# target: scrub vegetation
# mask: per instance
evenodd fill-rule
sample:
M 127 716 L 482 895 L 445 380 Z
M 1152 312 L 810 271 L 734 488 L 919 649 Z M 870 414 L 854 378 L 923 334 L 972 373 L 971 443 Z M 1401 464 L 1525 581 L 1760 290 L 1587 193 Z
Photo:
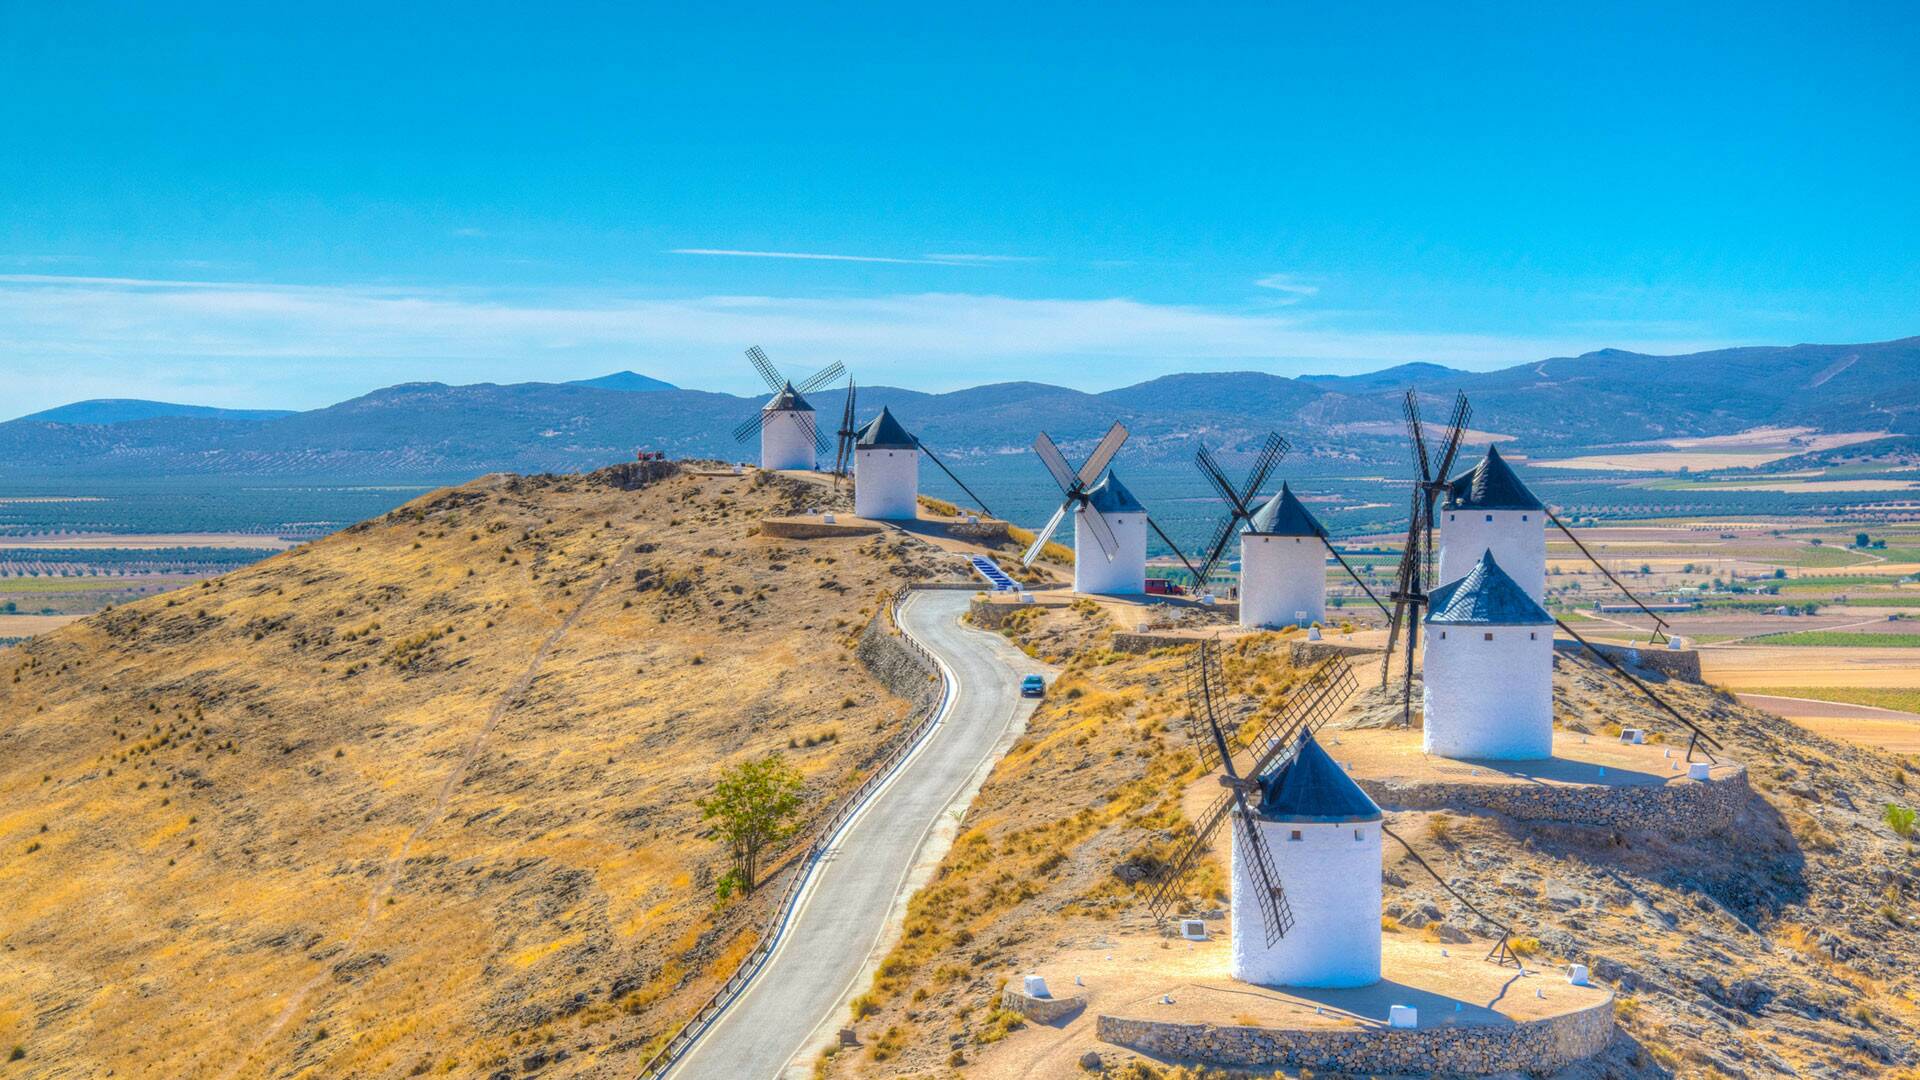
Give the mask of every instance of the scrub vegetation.
M 696 806 L 726 769 L 776 754 L 803 782 L 790 818 L 761 851 L 760 880 L 776 873 L 909 709 L 862 670 L 851 647 L 883 590 L 929 572 L 922 548 L 881 536 L 793 543 L 751 536 L 760 519 L 832 498 L 804 480 L 696 477 L 669 467 L 621 466 L 585 477 L 490 477 L 420 498 L 378 518 L 228 574 L 100 613 L 0 653 L 0 907 L 8 912 L 0 984 L 0 1046 L 25 1046 L 27 1075 L 150 1077 L 482 1075 L 540 1067 L 559 1075 L 628 1076 L 751 949 L 773 890 L 716 901 L 730 852 Z

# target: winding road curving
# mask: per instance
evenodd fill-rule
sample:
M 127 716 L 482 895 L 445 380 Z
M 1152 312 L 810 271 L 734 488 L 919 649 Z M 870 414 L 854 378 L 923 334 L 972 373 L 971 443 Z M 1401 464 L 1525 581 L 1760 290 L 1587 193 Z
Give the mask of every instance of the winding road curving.
M 1000 637 L 961 624 L 971 591 L 916 591 L 901 610 L 900 624 L 944 665 L 950 688 L 943 715 L 894 774 L 843 828 L 815 869 L 764 968 L 667 1075 L 675 1080 L 751 1080 L 808 1074 L 812 1056 L 846 1020 L 845 1005 L 865 984 L 900 923 L 909 894 L 949 845 L 960 815 L 991 768 L 1022 729 L 1034 703 L 1018 695 L 1020 677 L 1043 669 Z

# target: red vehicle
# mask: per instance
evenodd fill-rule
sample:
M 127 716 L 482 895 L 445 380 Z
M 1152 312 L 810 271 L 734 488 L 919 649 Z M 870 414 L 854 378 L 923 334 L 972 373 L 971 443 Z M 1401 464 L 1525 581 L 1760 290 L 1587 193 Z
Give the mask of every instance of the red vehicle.
M 1149 577 L 1145 579 L 1145 592 L 1150 595 L 1167 595 L 1171 596 L 1184 595 L 1186 590 L 1179 584 L 1169 579 Z
M 657 451 L 641 449 L 636 451 L 636 460 L 641 462 L 658 461 L 666 461 L 666 455 L 664 451 Z

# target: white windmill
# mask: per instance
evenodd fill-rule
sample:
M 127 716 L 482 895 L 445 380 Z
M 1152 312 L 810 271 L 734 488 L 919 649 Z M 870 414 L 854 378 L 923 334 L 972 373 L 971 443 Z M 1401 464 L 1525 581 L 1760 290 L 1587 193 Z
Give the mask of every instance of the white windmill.
M 739 425 L 733 432 L 736 441 L 744 443 L 758 432 L 761 446 L 761 469 L 814 469 L 817 454 L 826 454 L 832 445 L 818 427 L 813 409 L 804 396 L 844 374 L 844 366 L 838 360 L 796 385 L 779 373 L 757 344 L 747 350 L 746 356 L 774 394 L 752 418 Z
M 1317 743 L 1312 729 L 1334 713 L 1354 691 L 1358 682 L 1344 663 L 1327 664 L 1293 691 L 1282 710 L 1262 717 L 1239 762 L 1227 732 L 1244 730 L 1223 702 L 1217 645 L 1199 642 L 1188 667 L 1189 734 L 1205 768 L 1218 771 L 1224 791 L 1193 823 L 1171 869 L 1148 895 L 1149 910 L 1162 921 L 1182 896 L 1184 882 L 1223 825 L 1231 818 L 1232 976 L 1256 984 L 1313 987 L 1356 987 L 1379 981 L 1381 968 L 1382 813 Z
M 858 516 L 882 520 L 915 520 L 918 515 L 918 467 L 921 456 L 935 464 L 986 516 L 992 516 L 986 506 L 925 442 L 905 429 L 887 407 L 866 424 L 857 424 L 857 390 L 851 379 L 845 393 L 833 470 L 835 488 L 851 470 L 855 489 L 855 512 Z
M 918 442 L 884 406 L 875 418 L 859 430 L 853 441 L 855 514 L 859 517 L 888 520 L 912 520 L 917 517 L 918 477 L 920 451 Z
M 1288 442 L 1276 433 L 1270 433 L 1240 489 L 1234 488 L 1210 450 L 1203 446 L 1195 454 L 1196 465 L 1229 508 L 1216 526 L 1198 569 L 1203 584 L 1212 576 L 1237 534 L 1241 553 L 1239 625 L 1250 628 L 1274 628 L 1324 620 L 1326 599 L 1326 558 L 1329 554 L 1374 603 L 1386 608 L 1333 545 L 1327 533 L 1286 484 L 1263 504 L 1258 503 L 1258 493 L 1274 466 L 1288 451 Z
M 1076 592 L 1106 594 L 1137 594 L 1145 592 L 1147 532 L 1151 528 L 1184 564 L 1187 560 L 1127 488 L 1107 467 L 1129 435 L 1125 426 L 1114 423 L 1076 473 L 1048 435 L 1041 431 L 1032 446 L 1066 497 L 1021 558 L 1026 567 L 1036 560 L 1069 510 L 1074 511 L 1074 588 Z M 1188 562 L 1189 571 L 1199 575 Z
M 1534 496 L 1495 447 L 1490 445 L 1484 458 L 1472 470 L 1450 482 L 1440 510 L 1439 582 L 1455 581 L 1469 574 L 1484 552 L 1491 550 L 1505 572 L 1537 602 L 1543 600 L 1545 587 L 1547 514 L 1544 505 Z
M 1491 550 L 1486 550 L 1466 575 L 1434 590 L 1429 596 L 1422 664 L 1423 752 L 1447 757 L 1498 760 L 1534 760 L 1552 757 L 1552 674 L 1555 621 L 1499 564 Z

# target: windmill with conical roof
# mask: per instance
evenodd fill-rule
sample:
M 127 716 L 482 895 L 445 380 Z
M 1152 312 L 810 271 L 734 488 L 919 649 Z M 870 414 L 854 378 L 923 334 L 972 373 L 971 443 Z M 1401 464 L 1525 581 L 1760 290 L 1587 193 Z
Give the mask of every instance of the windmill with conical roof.
M 813 469 L 818 454 L 825 454 L 832 445 L 818 427 L 813 408 L 803 396 L 818 389 L 845 373 L 844 365 L 836 361 L 796 385 L 779 373 L 758 345 L 748 348 L 746 355 L 755 370 L 767 384 L 773 395 L 754 416 L 735 428 L 733 434 L 736 441 L 744 443 L 758 433 L 761 446 L 761 469 Z
M 1240 488 L 1235 488 L 1208 447 L 1202 446 L 1195 453 L 1195 464 L 1227 505 L 1199 566 L 1202 587 L 1215 575 L 1230 542 L 1238 535 L 1241 552 L 1239 625 L 1250 628 L 1298 625 L 1325 619 L 1326 557 L 1329 553 L 1372 601 L 1387 610 L 1331 542 L 1329 535 L 1286 484 L 1262 504 L 1258 493 L 1271 471 L 1289 449 L 1286 439 L 1271 432 Z
M 1536 601 L 1544 599 L 1546 548 L 1545 538 L 1546 508 L 1525 485 L 1493 444 L 1475 468 L 1449 482 L 1440 513 L 1439 582 L 1452 582 L 1466 576 L 1480 560 L 1482 552 L 1492 551 L 1504 572 Z
M 1170 869 L 1147 895 L 1149 910 L 1161 921 L 1181 902 L 1187 877 L 1212 845 L 1219 830 L 1231 820 L 1232 975 L 1244 981 L 1270 985 L 1337 987 L 1369 985 L 1380 978 L 1381 811 L 1319 746 L 1312 733 L 1353 694 L 1357 682 L 1344 662 L 1327 662 L 1293 690 L 1281 709 L 1244 724 L 1226 702 L 1216 642 L 1197 642 L 1187 666 L 1188 731 L 1203 767 L 1218 774 L 1223 791 L 1188 827 Z
M 1204 579 L 1108 466 L 1129 434 L 1124 424 L 1113 424 L 1078 470 L 1072 469 L 1051 438 L 1042 431 L 1032 446 L 1063 493 L 1064 499 L 1022 556 L 1022 566 L 1032 566 L 1070 510 L 1074 515 L 1074 588 L 1075 592 L 1131 595 L 1145 592 L 1147 533 L 1151 529 L 1199 581 Z
M 1554 619 L 1503 567 L 1492 550 L 1487 550 L 1465 575 L 1431 592 L 1425 617 L 1425 650 L 1422 658 L 1423 752 L 1447 757 L 1494 760 L 1538 760 L 1552 756 L 1552 679 Z

